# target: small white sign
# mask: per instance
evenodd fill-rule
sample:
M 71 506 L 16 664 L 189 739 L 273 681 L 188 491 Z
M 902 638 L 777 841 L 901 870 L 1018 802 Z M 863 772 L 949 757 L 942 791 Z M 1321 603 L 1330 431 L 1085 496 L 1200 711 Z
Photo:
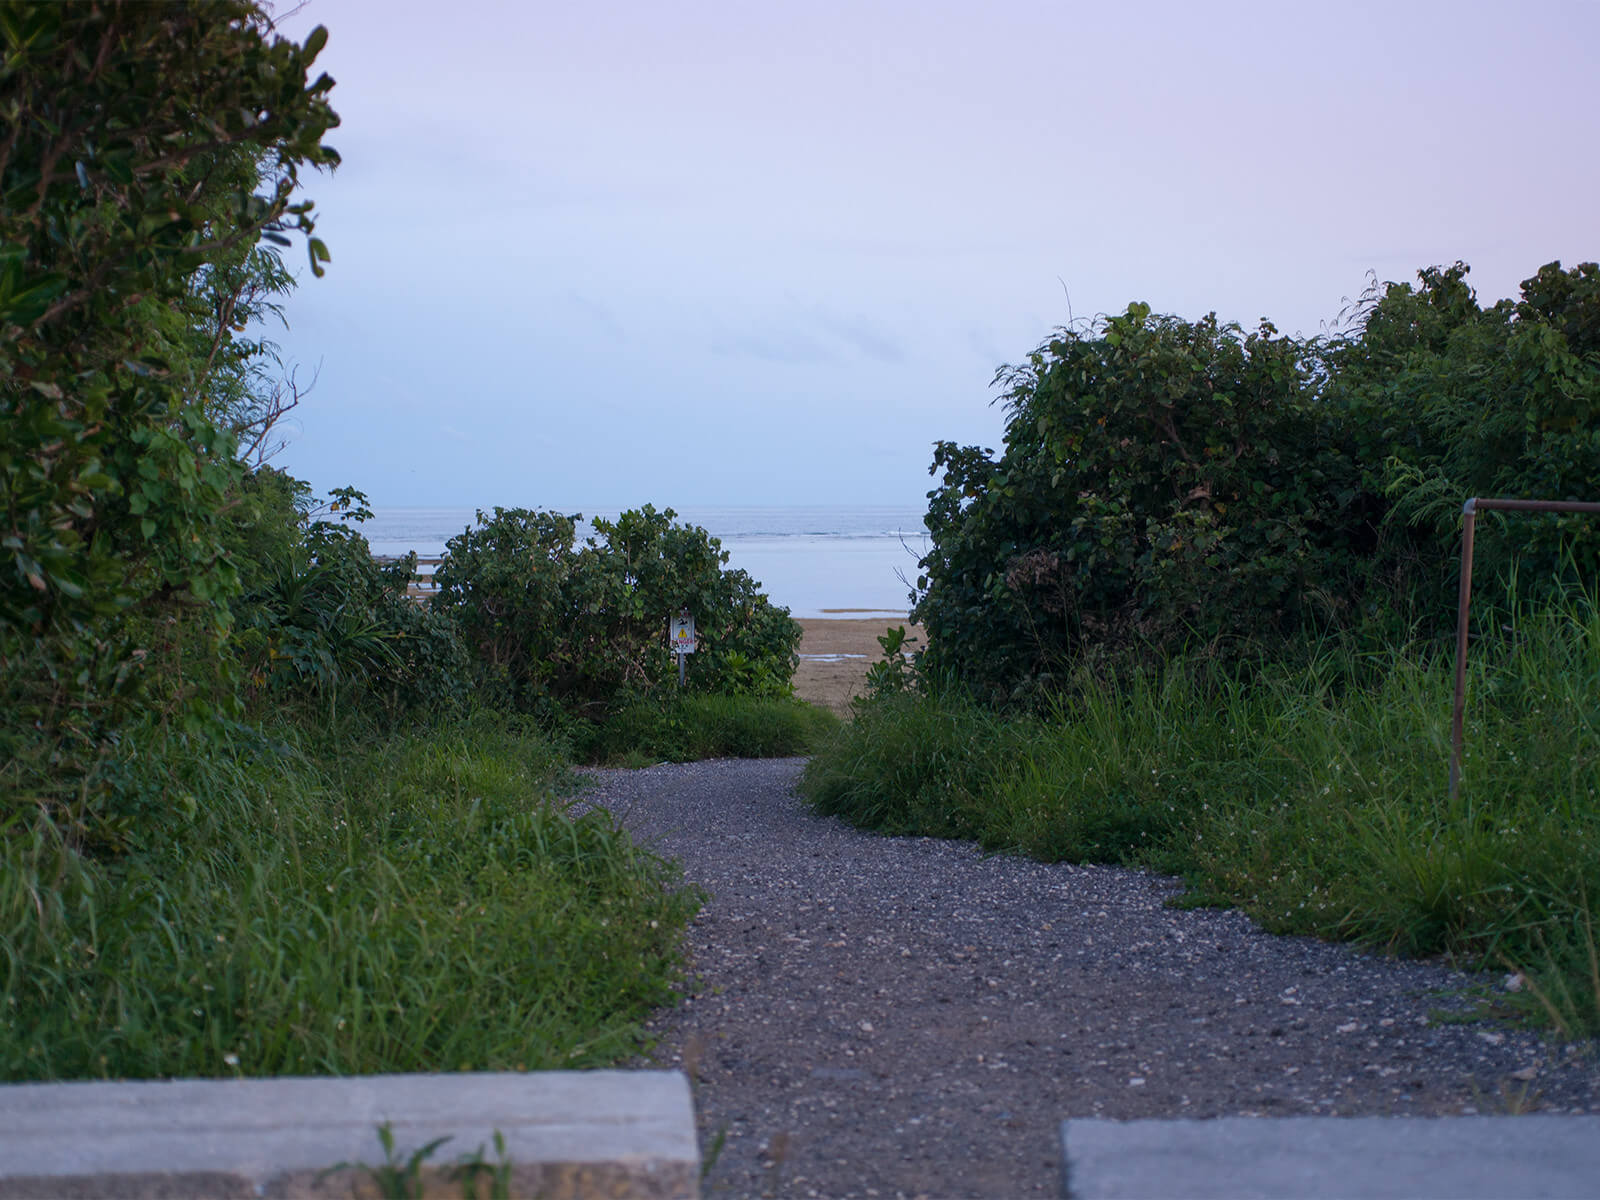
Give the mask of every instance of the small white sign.
M 676 654 L 690 654 L 696 651 L 695 625 L 692 617 L 686 614 L 671 618 L 669 629 L 669 643 L 672 651 Z

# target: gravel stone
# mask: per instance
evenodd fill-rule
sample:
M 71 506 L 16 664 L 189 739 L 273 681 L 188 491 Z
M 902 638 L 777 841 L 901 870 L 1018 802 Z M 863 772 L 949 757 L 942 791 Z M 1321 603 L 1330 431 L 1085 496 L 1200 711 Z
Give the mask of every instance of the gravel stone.
M 966 842 L 878 836 L 814 814 L 793 791 L 803 758 L 665 764 L 639 771 L 593 770 L 582 802 L 603 806 L 644 841 L 677 861 L 712 897 L 689 932 L 693 976 L 678 1007 L 659 1013 L 650 1026 L 659 1041 L 649 1065 L 683 1067 L 694 1083 L 702 1154 L 715 1160 L 704 1185 L 708 1196 L 861 1197 L 1016 1197 L 1060 1194 L 1059 1123 L 1063 1118 L 1493 1114 L 1528 1110 L 1600 1113 L 1600 1063 L 1592 1044 L 1568 1045 L 1482 1021 L 1440 1020 L 1472 1009 L 1462 989 L 1501 981 L 1467 975 L 1436 962 L 1390 960 L 1312 939 L 1268 935 L 1237 911 L 1169 909 L 1181 883 L 1149 872 L 987 855 Z

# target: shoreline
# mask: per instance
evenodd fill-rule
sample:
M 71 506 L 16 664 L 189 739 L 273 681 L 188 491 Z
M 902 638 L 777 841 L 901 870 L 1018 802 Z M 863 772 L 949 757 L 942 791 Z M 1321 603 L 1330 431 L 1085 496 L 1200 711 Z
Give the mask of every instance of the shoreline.
M 904 616 L 878 615 L 881 610 L 840 608 L 819 610 L 832 615 L 821 617 L 795 617 L 803 632 L 799 650 L 801 660 L 793 678 L 796 696 L 845 717 L 849 715 L 850 701 L 865 690 L 865 681 L 871 665 L 881 660 L 883 653 L 878 638 L 897 625 L 907 627 L 907 649 L 921 648 L 924 633 Z M 864 612 L 875 614 L 871 616 L 853 615 Z

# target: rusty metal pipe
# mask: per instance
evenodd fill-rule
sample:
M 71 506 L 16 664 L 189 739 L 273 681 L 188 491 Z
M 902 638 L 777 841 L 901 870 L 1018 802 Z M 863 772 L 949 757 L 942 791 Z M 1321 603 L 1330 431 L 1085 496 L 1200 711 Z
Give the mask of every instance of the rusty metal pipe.
M 1463 512 L 1492 510 L 1537 512 L 1600 514 L 1600 502 L 1554 501 L 1511 499 L 1473 498 L 1466 502 Z
M 1477 498 L 1470 498 L 1464 503 L 1456 644 L 1456 662 L 1452 727 L 1452 744 L 1448 781 L 1448 797 L 1455 801 L 1459 790 L 1464 739 L 1465 682 L 1474 538 Z
M 1457 649 L 1454 702 L 1452 718 L 1452 745 L 1448 781 L 1448 794 L 1451 801 L 1457 797 L 1461 778 L 1464 741 L 1464 716 L 1466 661 L 1476 512 L 1481 511 L 1548 512 L 1600 515 L 1600 503 L 1590 502 L 1479 498 L 1468 498 L 1463 507 L 1462 553 L 1458 604 Z

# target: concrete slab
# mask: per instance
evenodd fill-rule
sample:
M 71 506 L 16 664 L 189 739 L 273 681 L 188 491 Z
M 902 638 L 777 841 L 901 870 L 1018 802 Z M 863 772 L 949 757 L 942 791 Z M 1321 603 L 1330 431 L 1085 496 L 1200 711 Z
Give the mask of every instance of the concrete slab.
M 597 1071 L 13 1085 L 0 1087 L 0 1197 L 307 1197 L 379 1195 L 372 1171 L 336 1164 L 382 1165 L 385 1156 L 376 1130 L 387 1122 L 401 1163 L 434 1138 L 450 1137 L 428 1160 L 421 1177 L 430 1195 L 463 1196 L 463 1182 L 451 1170 L 482 1147 L 484 1161 L 495 1164 L 494 1133 L 504 1137 L 511 1195 L 566 1200 L 621 1197 L 697 1197 L 700 1166 L 689 1086 L 681 1071 Z M 484 1175 L 477 1192 L 489 1195 L 489 1177 Z
M 1233 1118 L 1187 1121 L 1066 1120 L 1062 1125 L 1066 1194 L 1074 1200 L 1182 1197 L 1197 1200 L 1259 1200 L 1288 1197 L 1340 1197 L 1348 1200 L 1562 1198 L 1590 1200 L 1600 1196 L 1600 1117 L 1533 1114 L 1508 1117 L 1410 1118 Z

